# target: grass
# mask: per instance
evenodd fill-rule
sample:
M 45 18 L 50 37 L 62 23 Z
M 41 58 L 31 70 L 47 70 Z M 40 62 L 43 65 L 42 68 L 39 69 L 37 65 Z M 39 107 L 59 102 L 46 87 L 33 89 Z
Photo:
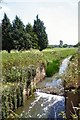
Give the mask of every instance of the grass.
M 0 67 L 1 65 L 2 67 L 2 80 L 5 82 L 0 85 L 0 89 L 2 89 L 3 93 L 2 93 L 5 99 L 5 95 L 6 97 L 6 101 L 4 98 L 3 102 L 4 101 L 3 103 L 5 104 L 2 105 L 4 109 L 3 108 L 4 118 L 6 117 L 6 114 L 9 114 L 9 102 L 7 101 L 8 99 L 8 94 L 10 97 L 11 102 L 10 100 L 11 111 L 13 109 L 13 105 L 16 109 L 18 107 L 15 105 L 17 105 L 16 101 L 19 101 L 20 103 L 21 105 L 21 102 L 20 102 L 22 97 L 21 90 L 23 87 L 24 82 L 23 84 L 24 78 L 26 82 L 27 78 L 26 71 L 29 66 L 29 65 L 33 65 L 35 67 L 34 69 L 42 63 L 44 63 L 46 68 L 46 75 L 48 76 L 52 76 L 57 72 L 58 72 L 61 61 L 66 57 L 76 53 L 77 51 L 77 49 L 71 48 L 73 49 L 68 48 L 70 49 L 64 49 L 61 48 L 57 49 L 46 49 L 42 51 L 41 52 L 37 50 L 23 51 L 17 52 L 19 51 L 11 51 L 11 53 L 8 53 L 5 51 L 0 52 L 0 57 L 2 54 L 2 65 L 0 63 Z M 12 104 L 12 101 L 16 102 L 15 103 L 15 104 Z M 18 93 L 19 97 L 17 99 L 17 95 Z M 20 81 L 20 84 L 18 84 L 18 81 Z
M 43 50 L 43 53 L 46 60 L 54 60 L 59 59 L 57 60 L 64 59 L 66 57 L 76 53 L 77 51 L 77 49 L 73 48 L 56 48 L 52 49 L 47 49 Z
M 59 60 L 55 60 L 51 62 L 50 61 L 47 65 L 46 72 L 47 77 L 53 76 L 53 73 L 54 75 L 57 71 L 58 73 L 60 63 Z
M 40 63 L 44 63 L 46 67 L 46 70 L 47 76 L 51 76 L 56 72 L 58 71 L 60 63 L 61 63 L 62 59 L 64 59 L 66 57 L 76 53 L 77 49 L 73 48 L 56 48 L 52 49 L 46 49 L 42 51 L 41 52 L 37 50 L 23 51 L 20 52 L 16 51 L 11 51 L 11 53 L 8 53 L 5 51 L 0 52 L 1 55 L 2 53 L 2 73 L 4 77 L 7 74 L 12 75 L 11 77 L 13 76 L 11 72 L 12 71 L 14 71 L 11 69 L 15 69 L 13 68 L 18 69 L 18 68 L 21 69 L 26 68 L 30 65 L 34 65 L 36 68 Z M 8 73 L 10 72 L 11 74 Z

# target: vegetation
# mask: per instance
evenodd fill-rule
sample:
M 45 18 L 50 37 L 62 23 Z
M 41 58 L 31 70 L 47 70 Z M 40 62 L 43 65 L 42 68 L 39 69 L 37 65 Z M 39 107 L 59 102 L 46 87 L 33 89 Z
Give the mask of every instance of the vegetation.
M 47 66 L 46 73 L 47 77 L 53 76 L 53 73 L 54 75 L 57 71 L 58 73 L 60 62 L 59 60 L 54 60 L 52 61 L 48 63 L 47 62 Z
M 34 24 L 33 28 L 35 33 L 36 33 L 38 38 L 38 42 L 39 50 L 41 51 L 46 48 L 47 48 L 48 42 L 47 34 L 46 33 L 43 21 L 42 21 L 38 18 L 38 14 L 36 18 L 38 20 L 34 20 Z
M 1 90 L 2 88 L 2 99 L 3 103 L 2 106 L 2 110 L 1 114 L 3 119 L 11 118 L 15 118 L 15 110 L 19 107 L 23 105 L 23 96 L 22 94 L 25 83 L 26 81 L 26 87 L 30 89 L 30 94 L 32 94 L 30 83 L 31 83 L 32 76 L 35 76 L 36 72 L 36 68 L 39 64 L 44 63 L 46 68 L 46 74 L 47 76 L 51 76 L 59 70 L 59 66 L 61 61 L 66 57 L 75 53 L 76 53 L 77 50 L 73 48 L 74 49 L 64 49 L 60 48 L 58 49 L 46 49 L 42 51 L 41 52 L 37 50 L 21 51 L 20 52 L 16 51 L 11 51 L 11 53 L 9 53 L 6 51 L 4 51 L 0 52 L 1 55 L 2 53 L 2 84 L 0 88 Z
M 14 82 L 18 81 L 17 82 L 25 79 L 24 76 L 25 78 L 25 73 L 29 65 L 35 65 L 35 69 L 36 68 L 38 64 L 44 63 L 46 67 L 46 74 L 47 76 L 51 76 L 57 72 L 58 72 L 61 61 L 61 60 L 70 55 L 74 54 L 76 51 L 76 49 L 67 49 L 63 48 L 65 49 L 51 49 L 53 50 L 49 49 L 43 50 L 42 52 L 35 50 L 27 51 L 19 52 L 15 51 L 11 51 L 11 53 L 10 54 L 5 51 L 0 52 L 2 53 L 2 70 L 3 78 L 3 82 L 13 82 L 16 81 Z
M 72 56 L 69 63 L 68 67 L 65 73 L 62 78 L 64 81 L 64 85 L 66 100 L 66 117 L 68 118 L 75 119 L 79 119 L 80 111 L 80 101 L 79 97 L 80 93 L 80 79 L 79 81 L 80 72 L 79 74 L 80 68 L 79 62 L 80 64 L 79 59 L 80 61 L 80 54 L 78 53 L 77 53 L 73 55 Z
M 72 87 L 77 88 L 78 86 L 78 54 L 74 54 L 76 55 L 73 55 L 71 59 L 67 70 L 64 75 L 63 79 L 65 80 L 66 84 L 65 88 L 66 87 Z
M 62 47 L 63 47 L 63 41 L 61 39 L 60 42 L 59 46 Z
M 13 39 L 11 37 L 12 31 L 12 27 L 10 21 L 7 16 L 8 15 L 4 14 L 4 17 L 2 21 L 2 40 L 3 38 L 2 43 L 2 50 L 7 50 L 9 53 L 12 48 L 13 50 L 14 42 L 13 44 Z
M 80 42 L 79 42 L 75 45 L 73 46 L 75 47 L 80 47 Z
M 1 115 L 2 119 L 6 119 L 15 118 L 19 116 L 15 116 L 15 110 L 19 107 L 23 105 L 23 85 L 14 83 L 13 84 L 11 83 L 5 83 L 7 84 L 3 85 L 4 89 L 2 91 L 2 106 Z
M 33 30 L 33 26 L 29 23 L 25 26 L 27 27 L 25 28 L 27 33 L 31 36 L 31 48 L 35 48 L 33 49 L 37 48 L 38 50 L 38 38 L 36 34 L 35 34 Z
M 33 26 L 29 23 L 25 26 L 21 20 L 18 16 L 16 16 L 12 24 L 11 24 L 9 19 L 5 13 L 4 16 L 4 17 L 2 21 L 2 50 L 6 50 L 10 53 L 11 50 L 19 50 L 17 51 L 24 50 L 30 50 L 28 49 L 33 48 L 37 49 L 42 50 L 46 48 L 48 44 L 48 40 L 44 25 L 43 21 L 41 21 L 38 17 L 37 15 L 37 20 L 34 21 L 34 25 Z
M 48 41 L 47 33 L 46 32 L 46 28 L 44 25 L 43 21 L 42 21 L 38 18 L 38 14 L 36 17 L 36 20 L 34 20 L 34 24 L 33 26 L 29 23 L 25 26 L 21 20 L 17 15 L 15 18 L 12 24 L 11 24 L 9 19 L 5 13 L 2 22 L 2 50 L 7 50 L 5 51 L 1 51 L 0 54 L 2 54 L 2 84 L 0 84 L 0 88 L 2 91 L 2 108 L 1 113 L 2 119 L 5 119 L 19 117 L 15 114 L 15 110 L 19 107 L 22 106 L 24 101 L 23 98 L 23 93 L 24 85 L 26 85 L 26 88 L 29 88 L 29 94 L 32 94 L 31 87 L 31 83 L 32 77 L 33 79 L 36 74 L 36 69 L 40 64 L 44 63 L 46 71 L 46 76 L 48 77 L 52 76 L 57 72 L 58 72 L 61 61 L 66 57 L 73 55 L 73 57 L 69 65 L 69 67 L 67 71 L 63 77 L 66 83 L 66 87 L 72 86 L 77 87 L 78 85 L 78 80 L 77 82 L 78 76 L 78 70 L 77 68 L 78 64 L 77 57 L 77 53 L 75 56 L 75 54 L 77 51 L 77 49 L 73 48 L 67 48 L 65 47 L 70 47 L 66 44 L 63 45 L 63 41 L 61 39 L 60 41 L 60 45 L 57 46 L 61 48 L 51 49 L 49 49 L 49 48 L 53 48 L 55 46 L 48 46 Z M 79 46 L 79 43 L 78 43 L 75 47 Z M 47 47 L 47 45 L 48 49 L 45 49 Z M 0 28 L 1 30 L 1 26 Z M 67 82 L 66 80 L 67 78 Z

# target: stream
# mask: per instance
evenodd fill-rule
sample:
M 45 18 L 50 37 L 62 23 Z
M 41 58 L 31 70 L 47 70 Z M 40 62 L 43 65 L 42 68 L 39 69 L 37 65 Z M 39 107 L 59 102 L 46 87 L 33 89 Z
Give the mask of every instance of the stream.
M 63 120 L 63 118 L 61 114 L 60 115 L 61 111 L 65 112 L 65 97 L 63 96 L 64 92 L 63 81 L 60 77 L 65 72 L 68 65 L 69 61 L 71 57 L 71 56 L 69 57 L 64 59 L 60 67 L 59 71 L 60 72 L 55 75 L 55 76 L 48 78 L 47 78 L 44 80 L 38 83 L 36 91 L 29 99 L 25 101 L 25 106 L 20 107 L 16 112 L 16 113 L 20 115 L 20 118 L 49 118 L 47 119 L 53 118 L 53 120 L 57 120 L 59 119 Z

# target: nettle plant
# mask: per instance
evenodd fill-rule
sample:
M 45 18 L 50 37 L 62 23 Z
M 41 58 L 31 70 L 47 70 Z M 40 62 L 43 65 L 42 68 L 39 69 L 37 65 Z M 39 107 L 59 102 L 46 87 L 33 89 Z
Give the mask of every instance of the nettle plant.
M 5 69 L 3 73 L 3 82 L 19 82 L 23 81 L 24 83 L 25 79 L 25 72 L 26 70 L 24 68 L 16 67 L 15 66 L 10 69 Z

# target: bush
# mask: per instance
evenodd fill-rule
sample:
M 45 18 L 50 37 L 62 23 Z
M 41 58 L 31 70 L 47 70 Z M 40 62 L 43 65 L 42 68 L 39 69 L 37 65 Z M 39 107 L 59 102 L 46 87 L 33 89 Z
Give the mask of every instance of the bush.
M 14 111 L 19 107 L 23 105 L 23 84 L 19 83 L 20 84 L 14 84 L 6 83 L 5 87 L 4 85 L 4 90 L 2 92 L 2 106 L 1 110 L 2 108 L 1 113 L 2 119 L 8 119 L 10 117 L 11 111 L 12 111 L 16 112 Z
M 17 67 L 13 67 L 9 69 L 5 69 L 3 72 L 3 80 L 4 84 L 6 82 L 24 82 L 27 78 L 26 73 L 28 72 L 26 71 L 27 67 L 26 69 Z
M 56 61 L 52 60 L 54 61 L 49 62 L 47 65 L 46 73 L 47 77 L 54 76 L 52 75 L 56 73 L 57 72 L 58 72 L 60 64 L 59 60 L 54 60 Z

